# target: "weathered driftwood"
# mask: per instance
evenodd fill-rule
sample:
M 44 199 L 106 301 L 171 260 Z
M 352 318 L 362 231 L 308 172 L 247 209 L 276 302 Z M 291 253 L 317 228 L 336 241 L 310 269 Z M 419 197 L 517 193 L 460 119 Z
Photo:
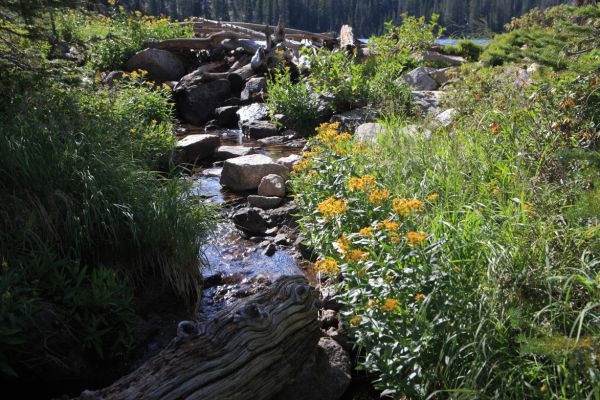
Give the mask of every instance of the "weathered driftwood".
M 340 48 L 342 49 L 351 50 L 355 48 L 356 44 L 354 36 L 352 27 L 348 25 L 342 25 L 340 32 Z
M 208 323 L 197 325 L 191 322 L 179 323 L 179 336 L 169 346 L 134 372 L 122 378 L 107 388 L 92 392 L 86 391 L 78 398 L 85 399 L 137 400 L 214 399 L 243 400 L 266 400 L 274 398 L 288 382 L 294 378 L 318 341 L 319 329 L 317 321 L 316 294 L 303 276 L 280 278 L 271 287 L 220 313 Z
M 221 31 L 204 38 L 190 38 L 172 39 L 160 40 L 146 41 L 144 46 L 151 48 L 155 48 L 167 50 L 176 49 L 183 49 L 196 50 L 209 49 L 218 46 L 224 39 L 245 39 L 246 37 L 242 34 L 235 32 L 225 31 Z
M 260 44 L 253 40 L 249 39 L 230 39 L 222 42 L 221 45 L 227 50 L 234 50 L 241 47 L 245 51 L 250 54 L 254 54 L 258 49 L 258 48 L 262 47 Z

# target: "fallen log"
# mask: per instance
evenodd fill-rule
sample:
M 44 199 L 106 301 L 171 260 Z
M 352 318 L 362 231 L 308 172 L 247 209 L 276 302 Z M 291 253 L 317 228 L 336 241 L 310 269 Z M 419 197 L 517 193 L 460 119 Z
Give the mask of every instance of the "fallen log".
M 354 36 L 352 27 L 348 25 L 342 25 L 340 32 L 340 48 L 345 50 L 352 51 L 356 46 L 356 44 Z
M 186 321 L 179 324 L 177 337 L 161 352 L 132 373 L 122 378 L 109 387 L 96 391 L 86 391 L 77 399 L 96 400 L 104 399 L 119 400 L 165 400 L 188 399 L 268 400 L 274 398 L 286 384 L 293 380 L 319 340 L 319 328 L 317 320 L 316 293 L 303 276 L 282 277 L 268 288 L 217 314 L 211 321 L 201 324 Z
M 183 49 L 196 50 L 209 49 L 218 46 L 223 40 L 230 39 L 246 39 L 247 37 L 242 34 L 235 32 L 221 31 L 204 38 L 188 38 L 172 39 L 147 41 L 143 44 L 149 48 L 155 48 L 167 50 L 174 49 Z

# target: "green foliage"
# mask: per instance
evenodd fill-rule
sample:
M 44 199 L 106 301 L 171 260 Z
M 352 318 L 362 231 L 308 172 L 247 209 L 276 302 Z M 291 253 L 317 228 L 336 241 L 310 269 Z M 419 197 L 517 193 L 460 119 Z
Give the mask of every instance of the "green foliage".
M 178 24 L 166 17 L 158 17 L 144 16 L 140 12 L 130 13 L 122 7 L 111 7 L 109 17 L 96 14 L 89 14 L 73 9 L 66 9 L 58 16 L 57 23 L 58 32 L 63 40 L 82 44 L 89 47 L 89 62 L 93 68 L 103 70 L 121 69 L 126 60 L 144 47 L 144 42 L 148 40 L 157 40 L 193 37 L 193 24 Z
M 292 178 L 301 217 L 301 230 L 320 255 L 321 278 L 336 282 L 349 330 L 363 351 L 362 366 L 379 375 L 378 385 L 391 397 L 424 398 L 556 398 L 585 399 L 598 397 L 600 318 L 598 200 L 599 81 L 596 73 L 540 72 L 532 86 L 521 86 L 515 79 L 519 67 L 472 69 L 471 65 L 462 69 L 463 80 L 451 94 L 449 105 L 462 111 L 451 128 L 437 128 L 431 138 L 406 134 L 407 117 L 385 119 L 386 132 L 375 147 L 357 143 L 345 135 L 336 134 L 331 126 L 321 126 L 321 133 L 309 142 L 310 150 Z
M 267 99 L 267 103 L 272 117 L 277 114 L 284 114 L 286 118 L 286 125 L 290 128 L 306 134 L 311 133 L 312 129 L 319 121 L 319 100 L 312 92 L 305 79 L 297 83 L 292 82 L 289 69 L 285 68 L 275 70 L 269 82 L 269 95 Z
M 545 11 L 535 9 L 521 18 L 515 19 L 507 26 L 511 31 L 505 34 L 497 36 L 486 49 L 481 58 L 492 66 L 501 65 L 505 63 L 526 60 L 549 66 L 557 70 L 568 68 L 572 70 L 584 72 L 596 70 L 600 67 L 600 41 L 598 33 L 600 26 L 600 6 L 589 6 L 578 8 L 564 5 Z
M 463 40 L 465 39 L 457 41 L 459 42 L 455 45 L 448 45 L 443 48 L 443 52 L 446 54 L 460 56 L 464 57 L 468 60 L 473 61 L 478 61 L 480 56 L 484 49 L 484 46 L 479 45 L 469 40 Z

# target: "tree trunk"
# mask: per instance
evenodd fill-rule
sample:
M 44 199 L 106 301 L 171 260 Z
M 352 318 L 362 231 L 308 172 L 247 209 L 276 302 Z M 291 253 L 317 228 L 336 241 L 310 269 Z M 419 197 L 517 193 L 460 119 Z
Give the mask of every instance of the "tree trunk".
M 145 400 L 166 400 L 187 399 L 270 400 L 294 378 L 319 341 L 319 328 L 317 320 L 317 294 L 304 277 L 282 277 L 266 289 L 220 312 L 210 322 L 199 324 L 187 321 L 180 323 L 178 336 L 161 352 L 132 373 L 122 378 L 109 387 L 96 391 L 85 391 L 78 399 Z

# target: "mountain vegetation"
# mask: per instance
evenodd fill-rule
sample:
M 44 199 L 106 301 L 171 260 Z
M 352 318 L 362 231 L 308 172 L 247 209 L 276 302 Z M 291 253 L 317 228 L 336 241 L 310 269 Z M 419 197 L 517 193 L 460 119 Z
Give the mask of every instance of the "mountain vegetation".
M 544 8 L 567 2 L 563 0 L 331 0 L 139 0 L 124 0 L 129 7 L 151 15 L 165 14 L 177 18 L 196 16 L 222 20 L 277 24 L 280 16 L 284 17 L 288 26 L 315 32 L 338 31 L 343 24 L 351 25 L 357 34 L 365 37 L 382 32 L 384 23 L 390 21 L 399 22 L 403 13 L 417 16 L 430 16 L 435 13 L 440 15 L 440 22 L 446 29 L 446 33 L 461 35 L 467 34 L 488 35 L 489 31 L 500 32 L 505 24 L 513 17 L 521 15 L 535 7 Z

